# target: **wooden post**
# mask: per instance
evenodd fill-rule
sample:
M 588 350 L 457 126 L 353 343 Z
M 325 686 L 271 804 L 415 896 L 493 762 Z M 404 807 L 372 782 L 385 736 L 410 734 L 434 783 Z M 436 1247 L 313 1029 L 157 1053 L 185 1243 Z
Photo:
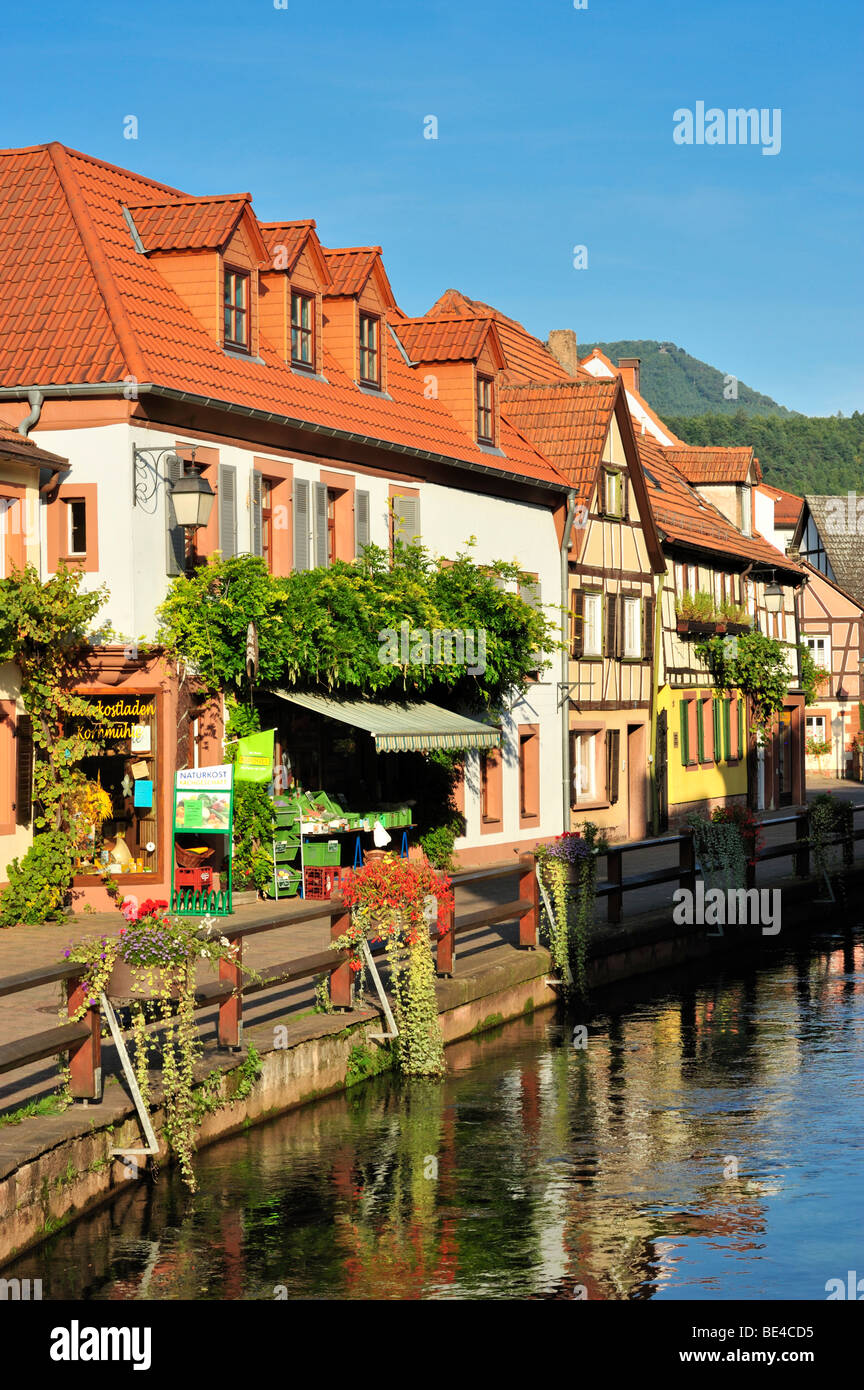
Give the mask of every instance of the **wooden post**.
M 810 851 L 809 838 L 810 830 L 808 813 L 804 812 L 797 816 L 795 833 L 797 842 L 805 839 L 808 843 L 802 848 L 797 849 L 795 855 L 795 874 L 800 877 L 808 877 L 810 872 Z
M 338 964 L 334 966 L 330 973 L 330 999 L 332 1007 L 342 1009 L 352 1009 L 352 975 L 349 958 L 337 956 Z M 350 921 L 350 913 L 340 901 L 331 903 L 331 922 L 330 935 L 331 941 L 337 940 L 349 931 Z
M 452 977 L 454 961 L 455 931 L 455 904 L 451 904 L 447 911 L 444 934 L 438 936 L 436 950 L 436 971 L 439 976 Z
M 618 924 L 622 921 L 623 909 L 623 891 L 621 887 L 623 880 L 623 850 L 619 847 L 610 847 L 607 853 L 607 873 L 608 881 L 613 888 L 608 897 L 607 920 L 610 924 Z
M 537 879 L 535 866 L 536 862 L 533 853 L 520 856 L 519 898 L 530 901 L 531 906 L 519 920 L 519 946 L 530 949 L 536 949 L 539 915 L 539 885 Z
M 88 1008 L 81 1021 L 90 1031 L 90 1037 L 69 1050 L 70 1092 L 74 1099 L 101 1100 L 102 1086 L 101 1061 L 101 1014 L 97 1003 L 96 1007 Z M 66 981 L 67 1012 L 71 1019 L 88 997 L 80 979 L 71 979 Z
M 692 830 L 685 831 L 679 844 L 679 887 L 687 889 L 691 894 L 695 894 L 695 883 L 696 879 L 695 866 L 695 846 Z
M 220 1001 L 218 1016 L 218 1044 L 221 1049 L 240 1049 L 242 1034 L 242 1014 L 241 973 L 243 938 L 228 938 L 236 948 L 236 954 L 232 960 L 219 959 L 219 980 L 233 984 L 233 993 Z

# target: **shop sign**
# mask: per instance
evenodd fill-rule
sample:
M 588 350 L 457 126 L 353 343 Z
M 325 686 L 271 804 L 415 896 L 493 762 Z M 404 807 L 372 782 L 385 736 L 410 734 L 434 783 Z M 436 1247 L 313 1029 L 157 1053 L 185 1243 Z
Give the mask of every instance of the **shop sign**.
M 147 753 L 151 752 L 151 723 L 154 707 L 152 699 L 128 696 L 116 698 L 95 698 L 87 701 L 93 714 L 77 718 L 77 731 L 83 739 L 97 742 L 106 740 L 117 741 L 130 740 L 132 753 Z

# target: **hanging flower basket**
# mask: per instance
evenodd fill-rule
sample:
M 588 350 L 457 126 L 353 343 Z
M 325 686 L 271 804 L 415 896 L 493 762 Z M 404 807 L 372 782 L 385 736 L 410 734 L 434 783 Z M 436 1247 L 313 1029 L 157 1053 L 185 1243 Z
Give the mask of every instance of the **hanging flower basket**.
M 694 636 L 723 635 L 729 627 L 725 621 L 710 621 L 693 619 L 677 618 L 677 630 L 680 635 Z
M 105 986 L 105 994 L 114 1002 L 148 1001 L 161 998 L 178 999 L 181 992 L 181 986 L 177 978 L 176 968 L 162 969 L 156 967 L 140 968 L 118 958 L 112 969 Z

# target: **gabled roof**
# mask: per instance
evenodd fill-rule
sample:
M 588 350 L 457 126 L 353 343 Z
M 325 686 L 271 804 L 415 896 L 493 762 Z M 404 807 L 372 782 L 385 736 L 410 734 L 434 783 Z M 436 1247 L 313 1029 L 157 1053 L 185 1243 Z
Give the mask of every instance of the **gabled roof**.
M 511 430 L 502 430 L 500 460 L 480 449 L 439 400 L 425 398 L 422 377 L 408 365 L 388 333 L 381 342 L 388 355 L 387 394 L 362 392 L 325 348 L 323 379 L 294 372 L 262 335 L 257 358 L 226 354 L 160 272 L 157 261 L 138 251 L 122 208 L 187 201 L 180 191 L 57 144 L 0 152 L 0 278 L 3 284 L 4 333 L 0 339 L 0 388 L 19 397 L 27 388 L 110 383 L 119 387 L 133 375 L 142 395 L 151 389 L 220 408 L 229 408 L 294 427 L 333 432 L 343 437 L 443 458 L 564 491 L 567 484 L 554 465 Z
M 290 274 L 294 270 L 302 252 L 308 246 L 318 266 L 320 275 L 325 288 L 329 286 L 329 266 L 317 236 L 315 219 L 259 223 L 273 268 L 285 270 Z
M 787 571 L 800 575 L 801 567 L 759 535 L 747 536 L 738 530 L 713 504 L 701 497 L 679 472 L 670 458 L 671 450 L 664 448 L 647 433 L 637 435 L 637 443 L 649 491 L 652 509 L 662 536 L 670 543 L 692 549 L 727 555 L 773 569 Z
M 473 317 L 494 320 L 505 359 L 504 383 L 515 385 L 533 382 L 541 383 L 574 380 L 539 339 L 528 333 L 520 323 L 481 301 L 471 299 L 460 291 L 451 288 L 444 292 L 424 316 L 425 320 Z
M 628 387 L 627 392 L 632 412 L 636 417 L 637 427 L 640 432 L 644 423 L 663 446 L 683 446 L 683 441 L 679 440 L 639 393 L 632 390 Z M 621 372 L 602 351 L 595 347 L 591 354 L 581 360 L 580 367 L 593 377 L 612 376 L 620 376 Z
M 578 501 L 587 506 L 590 499 L 618 393 L 618 383 L 614 381 L 576 381 L 571 378 L 561 384 L 506 386 L 501 392 L 500 412 L 559 467 L 576 491 Z
M 864 615 L 864 595 L 857 597 L 836 580 L 821 571 L 804 558 L 800 556 L 799 561 L 802 568 L 811 578 L 815 579 L 828 586 L 848 601 L 861 609 Z
M 501 394 L 501 418 L 517 426 L 523 434 L 560 468 L 574 490 L 577 503 L 589 507 L 601 468 L 604 449 L 613 417 L 617 419 L 621 440 L 649 554 L 656 569 L 663 570 L 664 562 L 630 416 L 627 411 L 625 394 L 621 381 L 571 380 L 565 383 L 504 388 Z M 576 556 L 581 552 L 588 531 L 583 527 L 576 532 Z
M 227 244 L 247 209 L 251 209 L 251 194 L 244 193 L 235 195 L 199 198 L 180 197 L 153 202 L 128 203 L 126 207 L 145 252 L 221 249 Z M 262 258 L 266 255 L 266 248 L 253 217 L 250 224 L 253 236 Z
M 67 470 L 69 466 L 67 459 L 38 447 L 33 440 L 19 433 L 12 426 L 0 425 L 0 461 L 12 459 L 16 462 L 30 463 L 37 466 L 51 468 L 54 472 Z
M 476 361 L 488 340 L 499 367 L 505 362 L 494 320 L 490 317 L 484 318 L 463 316 L 433 319 L 401 317 L 393 320 L 393 328 L 412 360 L 418 363 L 453 361 Z
M 762 482 L 759 486 L 759 491 L 774 502 L 774 521 L 775 527 L 794 527 L 798 521 L 804 501 L 803 497 L 790 493 L 766 483 Z
M 362 293 L 371 275 L 377 270 L 387 299 L 395 305 L 395 298 L 381 260 L 382 250 L 380 246 L 367 247 L 333 248 L 322 247 L 331 279 L 327 292 L 329 297 L 356 297 Z
M 799 547 L 808 517 L 812 516 L 837 583 L 857 600 L 864 599 L 864 546 L 858 528 L 858 503 L 853 493 L 850 512 L 850 497 L 806 494 L 792 540 L 792 546 Z
M 685 478 L 693 485 L 722 483 L 732 483 L 743 484 L 749 480 L 751 469 L 754 464 L 757 481 L 761 479 L 761 470 L 753 454 L 753 446 L 704 446 L 683 445 L 667 448 L 668 456 Z

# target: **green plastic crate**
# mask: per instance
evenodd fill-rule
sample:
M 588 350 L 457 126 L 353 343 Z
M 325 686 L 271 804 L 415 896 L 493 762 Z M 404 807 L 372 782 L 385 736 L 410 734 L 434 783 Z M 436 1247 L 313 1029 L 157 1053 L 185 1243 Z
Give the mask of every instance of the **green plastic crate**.
M 277 866 L 275 876 L 277 891 L 282 895 L 293 896 L 298 892 L 301 881 L 301 875 L 300 870 L 285 866 Z
M 305 842 L 303 855 L 304 865 L 312 867 L 324 867 L 339 866 L 341 857 L 341 846 L 339 840 L 310 840 Z
M 291 863 L 297 860 L 299 853 L 299 842 L 293 841 L 280 841 L 278 840 L 274 842 L 274 856 L 275 860 L 278 864 Z

